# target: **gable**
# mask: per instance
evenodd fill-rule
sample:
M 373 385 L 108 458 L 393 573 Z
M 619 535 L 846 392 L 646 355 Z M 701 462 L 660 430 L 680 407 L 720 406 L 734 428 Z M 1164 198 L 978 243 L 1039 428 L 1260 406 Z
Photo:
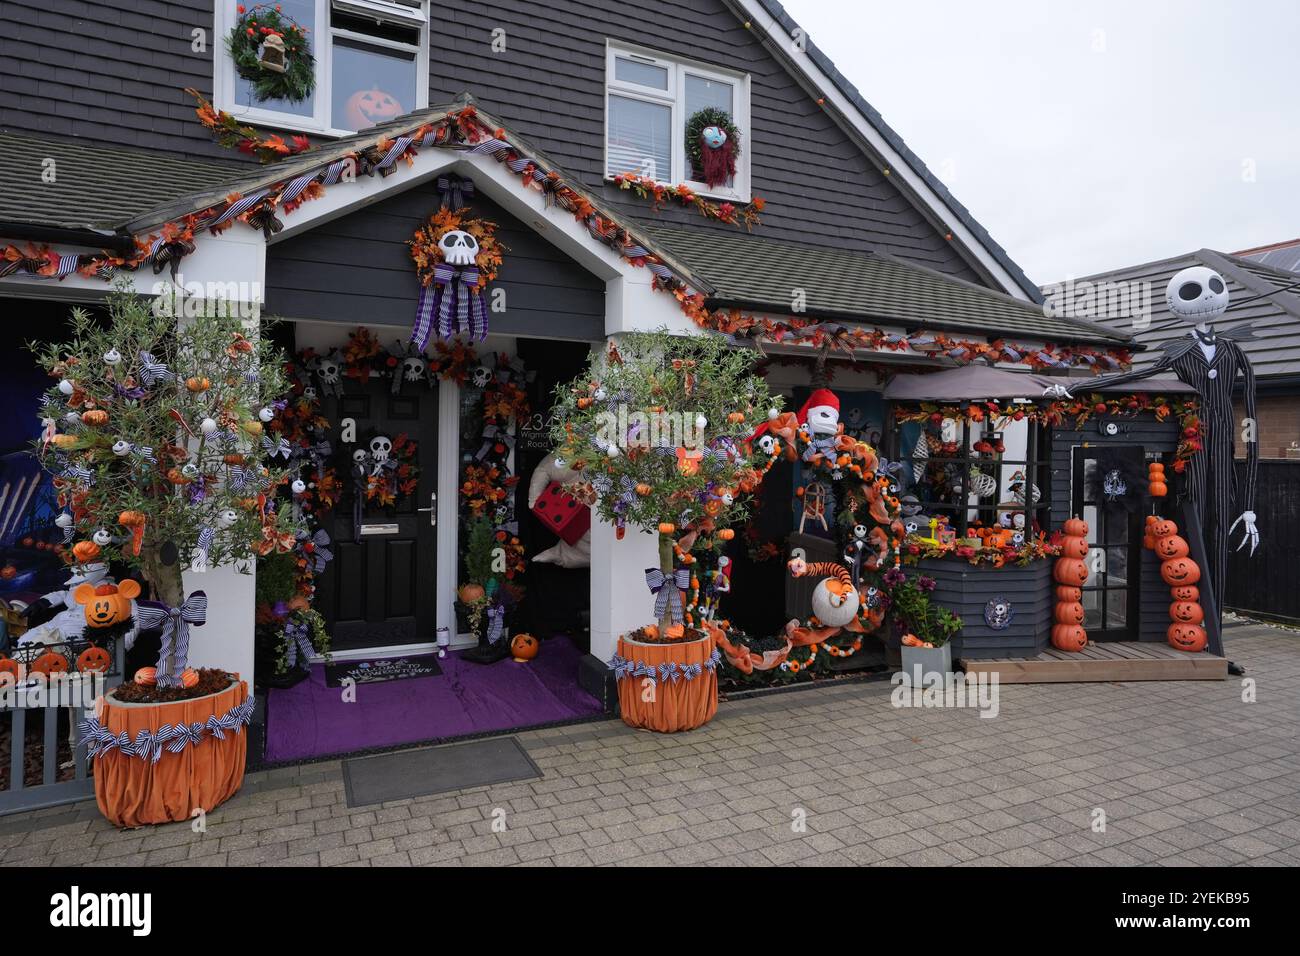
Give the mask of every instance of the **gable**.
M 432 184 L 427 182 L 268 247 L 267 256 L 266 312 L 280 317 L 340 323 L 386 325 L 405 329 L 411 326 L 420 289 L 407 244 L 415 230 L 440 207 L 441 198 Z M 472 201 L 473 214 L 498 224 L 498 238 L 506 250 L 499 277 L 492 285 L 494 294 L 504 295 L 505 312 L 489 314 L 490 332 L 595 341 L 603 337 L 605 326 L 605 284 L 481 193 Z

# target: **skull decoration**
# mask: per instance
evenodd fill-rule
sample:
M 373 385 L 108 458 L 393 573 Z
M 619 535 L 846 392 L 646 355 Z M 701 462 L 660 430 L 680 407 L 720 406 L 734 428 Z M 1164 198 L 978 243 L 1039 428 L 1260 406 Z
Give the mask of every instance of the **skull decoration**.
M 1169 281 L 1166 291 L 1166 299 L 1169 310 L 1180 319 L 1197 322 L 1205 322 L 1220 316 L 1229 306 L 1229 293 L 1226 284 L 1218 273 L 1206 266 L 1193 266 L 1178 272 Z
M 475 237 L 469 233 L 461 230 L 450 230 L 441 237 L 438 244 L 446 263 L 458 266 L 473 265 L 479 250 L 479 244 Z
M 423 381 L 428 366 L 424 356 L 408 356 L 402 361 L 401 376 L 404 381 L 415 383 Z
M 317 389 L 312 385 L 305 385 L 303 388 L 303 399 L 309 403 L 314 403 L 317 399 Z
M 316 360 L 315 371 L 324 383 L 331 384 L 338 382 L 340 369 L 338 363 L 332 359 L 327 357 L 321 357 Z
M 771 455 L 776 451 L 777 445 L 777 440 L 772 434 L 763 434 L 758 440 L 758 446 L 765 455 Z
M 372 439 L 369 444 L 370 455 L 376 464 L 383 464 L 387 463 L 392 451 L 392 442 L 390 438 L 380 435 Z
M 113 454 L 119 457 L 125 456 L 130 452 L 131 446 L 129 442 L 119 439 L 112 444 L 112 449 Z
M 472 373 L 471 380 L 474 387 L 483 388 L 489 384 L 493 376 L 492 370 L 486 366 L 477 366 Z

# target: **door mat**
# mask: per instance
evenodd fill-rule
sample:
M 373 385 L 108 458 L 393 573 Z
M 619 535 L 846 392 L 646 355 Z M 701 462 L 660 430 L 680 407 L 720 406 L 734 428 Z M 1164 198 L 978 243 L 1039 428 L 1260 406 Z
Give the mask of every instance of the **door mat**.
M 343 766 L 347 807 L 357 807 L 518 780 L 542 778 L 543 774 L 515 737 L 499 737 L 484 740 L 345 760 Z
M 357 685 L 425 677 L 437 676 L 443 674 L 435 654 L 408 657 L 354 661 L 345 661 L 327 664 L 325 668 L 327 687 L 340 687 L 343 679 L 350 679 Z

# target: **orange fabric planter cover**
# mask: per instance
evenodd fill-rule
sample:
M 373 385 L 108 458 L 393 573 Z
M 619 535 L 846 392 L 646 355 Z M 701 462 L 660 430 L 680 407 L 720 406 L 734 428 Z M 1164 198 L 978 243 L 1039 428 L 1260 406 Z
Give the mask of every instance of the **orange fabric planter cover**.
M 115 750 L 94 757 L 95 796 L 101 813 L 114 825 L 127 828 L 189 820 L 195 808 L 211 811 L 235 794 L 242 785 L 246 763 L 247 727 L 225 733 L 224 741 L 206 734 L 199 744 L 189 745 L 176 754 L 164 749 L 157 763 Z M 238 680 L 224 691 L 191 700 L 152 704 L 122 704 L 106 694 L 101 722 L 114 736 L 125 730 L 133 741 L 141 729 L 156 732 L 164 725 L 204 723 L 212 716 L 221 717 L 248 699 L 247 683 Z
M 671 644 L 644 643 L 626 638 L 619 638 L 617 654 L 622 658 L 651 666 L 657 670 L 660 664 L 674 662 L 680 667 L 693 664 L 701 666 L 700 675 L 690 680 L 656 680 L 652 689 L 643 677 L 626 677 L 617 681 L 621 716 L 629 726 L 663 732 L 672 732 L 694 729 L 708 722 L 716 714 L 718 700 L 716 669 L 703 667 L 710 659 L 714 649 L 713 637 L 706 636 L 696 641 Z

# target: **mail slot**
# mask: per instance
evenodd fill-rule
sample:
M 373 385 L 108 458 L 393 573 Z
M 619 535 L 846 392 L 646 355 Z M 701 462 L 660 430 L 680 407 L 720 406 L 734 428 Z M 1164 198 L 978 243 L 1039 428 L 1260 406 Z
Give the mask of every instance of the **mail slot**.
M 375 524 L 364 524 L 361 528 L 361 535 L 365 536 L 374 535 L 390 535 L 399 533 L 399 525 L 396 523 L 379 523 Z

